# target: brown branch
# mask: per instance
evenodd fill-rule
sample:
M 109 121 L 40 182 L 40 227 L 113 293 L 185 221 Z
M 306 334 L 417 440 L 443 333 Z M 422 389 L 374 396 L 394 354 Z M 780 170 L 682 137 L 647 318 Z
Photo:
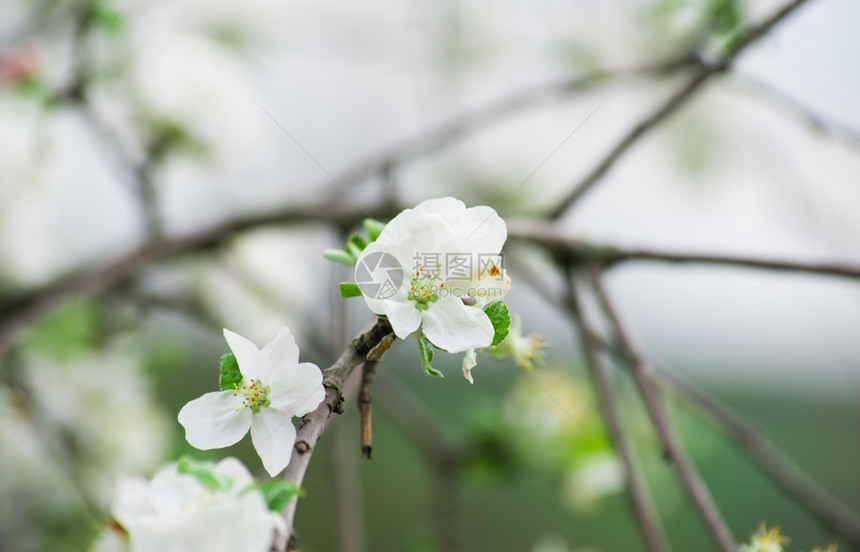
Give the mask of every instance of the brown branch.
M 386 335 L 392 332 L 391 326 L 387 320 L 377 320 L 373 326 L 351 342 L 334 364 L 323 371 L 323 384 L 326 390 L 325 399 L 317 409 L 303 417 L 297 435 L 290 462 L 284 473 L 284 479 L 300 486 L 302 482 L 314 449 L 332 412 L 339 414 L 343 412 L 343 386 L 348 376 L 358 367 L 362 365 L 368 352 Z M 292 500 L 283 513 L 286 524 L 286 531 L 289 536 L 292 549 L 295 544 L 293 523 L 298 500 Z
M 10 297 L 0 304 L 0 353 L 12 343 L 16 331 L 49 311 L 65 300 L 75 296 L 101 293 L 121 284 L 138 271 L 158 259 L 164 259 L 192 252 L 203 252 L 217 247 L 240 233 L 264 226 L 298 224 L 312 222 L 327 222 L 341 228 L 350 228 L 368 216 L 384 218 L 397 214 L 392 208 L 354 208 L 337 210 L 328 205 L 294 206 L 283 210 L 238 218 L 195 232 L 181 236 L 151 240 L 114 260 L 96 268 L 61 277 L 47 284 Z
M 634 377 L 645 402 L 646 407 L 659 436 L 667 456 L 677 468 L 684 486 L 703 518 L 716 542 L 724 552 L 735 552 L 736 544 L 730 530 L 690 457 L 684 449 L 676 429 L 667 412 L 655 380 L 653 368 L 642 359 L 623 331 L 620 321 L 601 284 L 601 275 L 598 269 L 591 269 L 592 282 L 610 322 L 618 334 L 621 345 L 630 361 Z
M 660 552 L 671 550 L 650 497 L 648 490 L 636 461 L 634 446 L 625 426 L 622 413 L 614 389 L 610 367 L 599 355 L 600 343 L 596 335 L 588 324 L 580 307 L 572 281 L 565 299 L 566 307 L 574 322 L 583 345 L 586 362 L 592 372 L 601 400 L 602 407 L 613 442 L 624 467 L 630 504 L 651 551 Z
M 827 526 L 840 535 L 856 550 L 860 550 L 860 517 L 830 493 L 781 452 L 767 439 L 749 423 L 727 408 L 702 392 L 669 372 L 657 369 L 657 374 L 661 383 L 676 392 L 680 397 L 703 410 L 718 427 L 738 444 L 739 448 L 751 458 L 767 476 L 791 496 L 803 507 Z
M 508 222 L 508 235 L 510 239 L 530 241 L 541 245 L 551 252 L 560 263 L 576 266 L 583 265 L 607 268 L 633 261 L 650 261 L 674 264 L 699 264 L 761 269 L 773 271 L 805 273 L 854 279 L 860 279 L 860 264 L 823 261 L 819 262 L 776 259 L 754 256 L 707 254 L 687 252 L 673 252 L 641 248 L 626 248 L 593 243 L 566 237 L 556 230 L 554 225 L 538 220 L 525 220 L 521 219 Z
M 237 234 L 262 226 L 299 223 L 314 221 L 327 221 L 346 231 L 366 217 L 391 218 L 401 209 L 389 202 L 373 207 L 351 206 L 336 206 L 336 196 L 332 195 L 317 204 L 303 207 L 291 205 L 283 209 L 242 217 L 180 237 L 153 239 L 139 246 L 128 253 L 102 266 L 62 276 L 47 284 L 5 299 L 0 304 L 0 352 L 9 347 L 14 339 L 14 333 L 71 296 L 104 291 L 120 283 L 133 273 L 156 259 L 216 247 Z M 339 185 L 333 192 L 340 196 L 341 189 L 378 173 L 384 177 L 396 165 L 439 148 L 495 119 L 549 98 L 580 92 L 607 80 L 626 76 L 663 75 L 681 69 L 693 62 L 688 56 L 653 65 L 624 70 L 598 72 L 582 77 L 540 86 L 513 94 L 485 107 L 463 113 L 438 126 L 381 153 L 359 162 L 336 178 Z M 79 104 L 85 100 L 85 91 L 76 84 L 58 94 L 63 102 Z M 130 170 L 137 175 L 141 196 L 149 198 L 150 183 L 140 179 L 139 167 L 132 165 Z M 151 213 L 147 216 L 149 227 L 157 229 L 158 216 Z M 104 130 L 96 125 L 95 130 L 100 133 Z
M 357 403 L 360 415 L 361 437 L 361 451 L 365 458 L 371 459 L 372 449 L 372 404 L 373 386 L 376 362 L 368 361 L 363 364 L 361 381 Z
M 804 4 L 808 0 L 793 0 L 766 20 L 751 29 L 716 63 L 701 63 L 698 71 L 673 94 L 627 133 L 584 178 L 583 177 L 550 213 L 551 218 L 555 219 L 559 218 L 592 189 L 623 155 L 643 137 L 686 104 L 712 77 L 725 71 L 744 50 L 763 36 L 786 17 Z

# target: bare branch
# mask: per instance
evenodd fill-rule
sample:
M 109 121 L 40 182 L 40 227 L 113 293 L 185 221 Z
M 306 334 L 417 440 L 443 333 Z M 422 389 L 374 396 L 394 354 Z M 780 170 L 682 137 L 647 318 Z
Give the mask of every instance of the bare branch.
M 817 262 L 776 259 L 754 256 L 727 255 L 661 251 L 653 249 L 615 247 L 564 237 L 552 224 L 537 220 L 522 220 L 513 220 L 508 223 L 508 234 L 511 239 L 527 240 L 541 245 L 547 249 L 560 261 L 566 264 L 596 266 L 607 268 L 623 263 L 634 261 L 650 261 L 677 264 L 702 264 L 751 268 L 783 272 L 794 272 L 856 279 L 860 279 L 860 265 L 841 262 Z
M 371 459 L 372 449 L 372 404 L 373 386 L 376 363 L 369 360 L 363 364 L 361 382 L 357 402 L 360 415 L 361 437 L 361 449 L 362 453 L 367 459 Z
M 332 412 L 342 413 L 343 393 L 344 383 L 353 370 L 362 365 L 368 352 L 386 335 L 392 332 L 391 327 L 387 320 L 377 320 L 373 326 L 354 340 L 350 344 L 333 365 L 323 371 L 323 384 L 326 389 L 326 397 L 316 410 L 303 417 L 297 433 L 296 441 L 290 462 L 285 471 L 284 478 L 300 487 L 302 482 L 314 449 Z M 283 513 L 291 543 L 295 543 L 293 524 L 298 500 L 293 500 L 285 509 Z
M 771 101 L 780 107 L 794 115 L 800 121 L 806 123 L 808 127 L 822 135 L 838 140 L 860 152 L 860 131 L 849 126 L 829 119 L 817 113 L 799 101 L 767 83 L 749 75 L 735 71 L 731 73 L 739 84 L 757 95 Z
M 722 59 L 713 64 L 701 63 L 699 70 L 665 101 L 626 134 L 585 177 L 581 179 L 550 213 L 551 218 L 555 219 L 559 218 L 584 196 L 613 166 L 624 154 L 644 136 L 659 125 L 683 106 L 714 76 L 725 71 L 744 50 L 763 36 L 786 17 L 804 4 L 808 0 L 792 0 L 788 4 L 757 26 L 750 29 L 742 39 L 738 41 Z
M 702 409 L 715 424 L 738 444 L 739 448 L 751 458 L 760 468 L 762 472 L 769 477 L 806 509 L 822 522 L 844 538 L 853 548 L 860 550 L 860 517 L 837 499 L 823 487 L 811 478 L 749 423 L 724 406 L 670 372 L 657 368 L 657 374 L 661 383 L 675 391 L 681 398 Z
M 666 410 L 655 381 L 653 368 L 642 359 L 627 337 L 608 297 L 601 286 L 601 275 L 598 269 L 592 269 L 591 274 L 593 284 L 614 328 L 617 332 L 623 348 L 631 363 L 633 374 L 643 397 L 647 408 L 668 457 L 676 465 L 684 486 L 703 518 L 715 540 L 724 552 L 735 552 L 736 544 L 729 528 L 722 516 L 709 491 L 692 461 L 684 449 L 675 427 Z
M 584 348 L 585 358 L 595 380 L 607 424 L 614 444 L 624 467 L 629 499 L 643 534 L 651 550 L 657 552 L 667 552 L 671 550 L 656 513 L 647 488 L 636 460 L 634 446 L 625 426 L 621 410 L 614 389 L 610 367 L 600 356 L 600 344 L 596 335 L 588 324 L 580 307 L 572 281 L 566 297 L 566 305 L 578 331 Z

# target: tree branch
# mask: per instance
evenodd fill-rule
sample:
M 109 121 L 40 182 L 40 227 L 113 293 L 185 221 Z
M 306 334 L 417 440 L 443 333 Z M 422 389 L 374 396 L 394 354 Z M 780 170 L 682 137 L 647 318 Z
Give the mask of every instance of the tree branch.
M 290 462 L 285 471 L 284 479 L 300 486 L 302 482 L 314 449 L 332 412 L 342 414 L 343 392 L 344 383 L 353 370 L 362 365 L 368 352 L 385 336 L 393 331 L 387 320 L 377 320 L 373 326 L 351 342 L 334 364 L 323 371 L 323 384 L 326 390 L 325 399 L 316 410 L 303 417 L 297 433 L 296 441 Z M 290 539 L 290 549 L 295 549 L 294 518 L 298 500 L 293 500 L 285 509 L 283 513 L 286 524 L 286 529 Z
M 664 406 L 659 390 L 655 384 L 654 371 L 640 356 L 621 328 L 621 324 L 609 299 L 601 285 L 601 273 L 596 269 L 592 269 L 591 274 L 593 285 L 612 325 L 617 331 L 622 346 L 631 363 L 632 371 L 649 413 L 668 457 L 676 465 L 684 486 L 703 518 L 715 540 L 723 552 L 735 552 L 736 544 L 731 532 L 692 461 L 684 449 L 677 431 Z
M 521 219 L 508 222 L 508 235 L 510 239 L 531 241 L 544 247 L 563 264 L 593 266 L 609 268 L 619 264 L 634 261 L 651 261 L 675 264 L 700 264 L 751 268 L 783 272 L 795 272 L 855 279 L 860 279 L 860 265 L 842 262 L 817 262 L 776 259 L 754 256 L 707 254 L 687 252 L 673 252 L 641 248 L 626 248 L 593 243 L 566 237 L 558 232 L 555 225 L 538 220 L 527 220 Z
M 794 498 L 796 502 L 841 536 L 856 550 L 860 550 L 860 517 L 837 499 L 822 486 L 811 478 L 749 423 L 727 408 L 668 371 L 657 369 L 657 375 L 663 385 L 669 387 L 685 400 L 702 409 L 719 428 L 736 442 L 740 449 L 750 457 L 764 473 L 787 493 Z
M 574 322 L 584 348 L 585 359 L 593 375 L 600 396 L 605 418 L 614 444 L 624 468 L 630 504 L 650 549 L 655 552 L 667 552 L 671 549 L 664 534 L 636 460 L 633 444 L 625 426 L 622 413 L 613 386 L 610 368 L 599 355 L 600 342 L 588 324 L 580 307 L 573 284 L 568 277 L 569 287 L 566 299 L 566 307 Z
M 718 62 L 711 64 L 702 62 L 698 71 L 654 111 L 629 131 L 584 178 L 579 181 L 573 188 L 550 213 L 551 218 L 558 219 L 586 194 L 613 166 L 625 153 L 643 137 L 683 106 L 714 76 L 725 71 L 744 50 L 763 36 L 776 25 L 808 0 L 793 0 L 757 26 L 749 30 Z

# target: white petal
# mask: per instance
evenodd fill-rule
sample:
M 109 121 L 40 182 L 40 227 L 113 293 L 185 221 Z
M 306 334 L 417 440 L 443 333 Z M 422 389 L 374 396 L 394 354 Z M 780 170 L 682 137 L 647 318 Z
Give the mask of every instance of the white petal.
M 144 478 L 121 476 L 117 478 L 111 514 L 125 529 L 130 531 L 141 519 L 154 513 L 154 509 L 150 495 L 150 484 Z
M 207 491 L 198 479 L 192 475 L 179 473 L 176 463 L 160 469 L 153 478 L 151 484 L 151 497 L 153 506 L 159 517 L 171 518 L 183 515 L 189 504 L 194 502 Z
M 248 430 L 251 424 L 251 410 L 242 406 L 243 397 L 231 391 L 221 391 L 206 394 L 186 404 L 179 412 L 178 419 L 185 429 L 187 441 L 196 448 L 203 450 L 227 447 L 239 441 Z
M 284 326 L 280 331 L 274 340 L 267 344 L 262 351 L 263 365 L 259 377 L 267 384 L 273 369 L 279 369 L 284 366 L 293 365 L 297 364 L 299 359 L 299 349 L 289 329 Z
M 465 203 L 452 197 L 445 197 L 426 200 L 416 206 L 415 209 L 426 213 L 432 213 L 440 215 L 446 218 L 456 216 L 466 210 Z
M 316 409 L 325 396 L 325 390 L 322 384 L 322 374 L 319 368 L 311 363 L 301 363 L 272 371 L 269 385 L 270 391 L 268 396 L 270 403 L 270 407 L 295 416 L 302 416 Z
M 428 310 L 422 312 L 422 328 L 425 335 L 433 344 L 451 353 L 464 351 L 470 348 L 480 348 L 489 346 L 492 342 L 494 334 L 494 329 L 488 317 L 481 309 L 464 305 L 461 300 L 455 297 L 445 297 L 435 303 L 431 303 Z
M 385 314 L 384 304 L 389 301 L 401 302 L 407 300 L 410 277 L 407 273 L 408 267 L 403 267 L 399 260 L 400 268 L 396 266 L 380 265 L 380 259 L 375 255 L 368 260 L 368 256 L 377 253 L 383 253 L 397 259 L 397 253 L 395 248 L 381 245 L 377 242 L 373 242 L 366 247 L 357 260 L 354 277 L 362 292 L 362 296 L 371 311 L 377 314 Z M 388 295 L 388 287 L 383 287 L 387 279 L 396 290 L 393 295 Z M 374 296 L 383 293 L 384 299 L 378 299 Z
M 396 336 L 402 339 L 405 339 L 420 326 L 422 317 L 420 311 L 416 309 L 413 300 L 399 303 L 390 302 L 386 303 L 386 314 Z
M 226 476 L 232 483 L 230 490 L 235 491 L 242 491 L 254 483 L 254 478 L 245 465 L 240 461 L 233 457 L 227 457 L 217 463 L 215 469 L 218 474 Z
M 477 365 L 476 350 L 473 348 L 469 348 L 471 349 L 466 350 L 463 361 L 463 373 L 465 378 L 472 384 L 474 383 L 473 377 L 471 375 L 471 369 Z
M 260 457 L 267 472 L 273 477 L 282 471 L 289 463 L 296 438 L 296 430 L 291 421 L 292 416 L 270 408 L 261 408 L 259 412 L 254 414 L 251 429 L 252 442 Z
M 259 379 L 262 366 L 262 354 L 256 345 L 246 338 L 229 330 L 224 329 L 224 336 L 237 360 L 241 372 L 245 379 Z

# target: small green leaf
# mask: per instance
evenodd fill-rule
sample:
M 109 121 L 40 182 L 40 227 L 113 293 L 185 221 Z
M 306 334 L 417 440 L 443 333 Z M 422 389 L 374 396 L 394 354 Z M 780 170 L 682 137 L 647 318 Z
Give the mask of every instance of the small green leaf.
M 189 456 L 183 456 L 177 463 L 177 469 L 179 473 L 190 475 L 196 478 L 202 485 L 211 490 L 217 490 L 225 488 L 228 483 L 218 476 L 212 463 L 199 461 Z
M 268 507 L 271 511 L 279 511 L 286 507 L 295 497 L 304 497 L 304 490 L 293 482 L 282 479 L 274 479 L 261 484 L 259 487 L 267 503 Z
M 444 375 L 439 371 L 433 368 L 431 364 L 434 356 L 433 344 L 422 334 L 418 339 L 418 342 L 421 359 L 422 367 L 426 374 L 436 377 L 444 377 Z
M 355 265 L 357 258 L 343 249 L 325 249 L 323 252 L 323 256 L 328 260 L 351 266 Z
M 346 246 L 346 251 L 347 251 L 356 258 L 360 255 L 361 252 L 365 249 L 368 244 L 366 240 L 356 233 L 351 233 L 347 239 Z
M 220 389 L 223 391 L 226 390 L 232 390 L 242 383 L 243 377 L 239 368 L 236 358 L 231 352 L 221 357 Z
M 511 321 L 509 310 L 503 302 L 500 300 L 487 305 L 483 310 L 488 316 L 494 328 L 494 336 L 491 347 L 502 343 L 508 334 Z
M 362 292 L 357 284 L 353 282 L 341 282 L 339 285 L 340 289 L 340 293 L 343 298 L 362 296 Z
M 363 220 L 363 224 L 368 236 L 369 241 L 372 242 L 376 241 L 379 236 L 382 232 L 385 226 L 385 224 L 372 218 L 368 218 Z

